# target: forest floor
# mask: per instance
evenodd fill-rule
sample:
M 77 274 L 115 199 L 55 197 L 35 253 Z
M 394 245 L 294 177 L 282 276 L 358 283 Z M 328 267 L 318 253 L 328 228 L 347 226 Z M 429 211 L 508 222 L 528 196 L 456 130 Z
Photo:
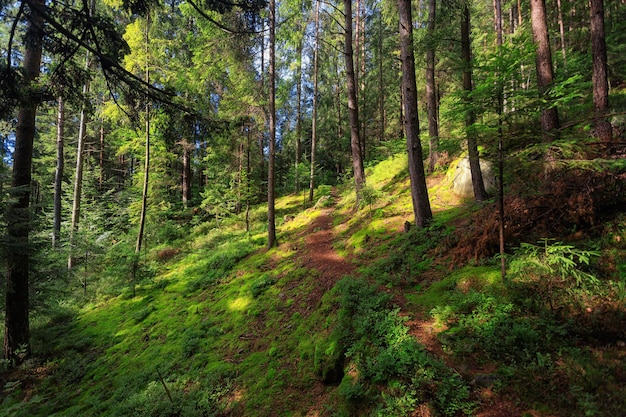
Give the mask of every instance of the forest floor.
M 358 276 L 358 271 L 354 259 L 340 255 L 335 246 L 338 239 L 335 232 L 335 227 L 341 228 L 342 224 L 334 225 L 332 220 L 335 215 L 337 195 L 333 189 L 331 204 L 324 208 L 319 215 L 301 234 L 304 247 L 299 249 L 301 266 L 319 271 L 318 285 L 308 296 L 308 305 L 318 306 L 324 293 L 332 289 L 339 280 L 346 276 Z M 431 318 L 411 307 L 404 296 L 402 287 L 391 290 L 383 286 L 379 289 L 391 294 L 394 302 L 400 309 L 400 315 L 407 318 L 406 325 L 410 328 L 410 333 L 429 353 L 445 362 L 448 366 L 467 379 L 474 381 L 478 377 L 484 376 L 488 379 L 496 370 L 496 366 L 491 364 L 461 363 L 445 352 L 441 343 L 437 338 L 437 333 L 442 330 L 436 326 Z M 524 412 L 515 404 L 514 400 L 493 392 L 491 386 L 478 386 L 474 395 L 480 406 L 474 417 L 511 417 L 525 415 L 529 417 L 537 415 L 531 411 Z M 330 391 L 325 389 L 322 383 L 318 382 L 314 391 L 315 405 L 311 407 L 306 417 L 316 417 L 324 415 L 324 404 L 328 403 Z M 426 405 L 416 410 L 412 417 L 431 417 L 432 413 Z M 437 181 L 431 181 L 430 186 L 436 186 L 443 178 L 439 177 Z M 426 277 L 428 281 L 437 277 Z
M 392 158 L 371 169 L 367 184 L 377 193 L 373 203 L 356 211 L 353 190 L 325 186 L 318 189 L 314 208 L 302 203 L 302 195 L 290 195 L 279 199 L 279 246 L 265 249 L 264 206 L 259 206 L 250 216 L 261 221 L 247 233 L 242 218 L 225 221 L 221 230 L 211 220 L 185 230 L 185 236 L 156 248 L 145 258 L 153 273 L 137 284 L 137 295 L 128 291 L 123 258 L 107 258 L 92 266 L 90 298 L 84 298 L 82 287 L 74 304 L 60 305 L 32 331 L 37 357 L 11 372 L 0 373 L 0 416 L 99 415 L 122 416 L 216 415 L 238 417 L 319 417 L 365 415 L 422 417 L 468 415 L 479 417 L 571 417 L 624 415 L 626 294 L 626 213 L 596 223 L 594 230 L 575 229 L 588 239 L 571 243 L 583 248 L 600 248 L 602 255 L 590 270 L 601 278 L 594 293 L 575 286 L 548 299 L 561 305 L 557 315 L 535 299 L 551 295 L 541 286 L 545 280 L 512 283 L 501 280 L 499 260 L 493 257 L 495 202 L 479 205 L 454 197 L 447 174 L 435 173 L 428 180 L 435 218 L 430 227 L 405 233 L 404 224 L 412 212 L 403 159 Z M 507 199 L 507 212 L 517 234 L 537 243 L 536 235 L 563 239 L 556 222 L 560 207 L 571 215 L 567 201 L 553 197 L 547 222 L 532 223 L 547 198 Z M 365 366 L 381 363 L 376 380 Z M 519 241 L 512 235 L 512 252 Z M 163 396 L 164 388 L 174 397 Z

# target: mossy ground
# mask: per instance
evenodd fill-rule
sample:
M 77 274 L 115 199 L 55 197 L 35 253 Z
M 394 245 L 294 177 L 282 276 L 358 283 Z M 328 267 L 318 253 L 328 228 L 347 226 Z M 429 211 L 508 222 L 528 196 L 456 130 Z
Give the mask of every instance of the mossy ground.
M 330 195 L 330 202 L 307 208 L 300 194 L 277 200 L 278 247 L 266 250 L 263 206 L 251 211 L 252 229 L 246 233 L 243 216 L 188 227 L 174 245 L 162 244 L 150 249 L 142 259 L 142 274 L 132 282 L 119 245 L 108 255 L 80 272 L 89 284 L 85 296 L 75 279 L 76 296 L 33 320 L 33 359 L 3 376 L 2 416 L 84 416 L 88 415 L 151 416 L 294 416 L 401 415 L 578 416 L 617 416 L 626 409 L 626 373 L 624 340 L 617 325 L 624 322 L 626 219 L 622 213 L 604 225 L 605 232 L 583 243 L 598 248 L 602 262 L 593 263 L 591 271 L 600 277 L 600 286 L 590 293 L 571 287 L 585 301 L 579 310 L 559 299 L 568 308 L 557 311 L 536 304 L 531 308 L 523 303 L 532 287 L 512 284 L 501 279 L 499 261 L 492 258 L 461 264 L 453 259 L 454 245 L 466 237 L 461 229 L 486 207 L 456 199 L 443 172 L 428 178 L 435 221 L 427 230 L 404 232 L 404 222 L 412 218 L 405 156 L 396 156 L 367 169 L 368 186 L 374 191 L 367 205 L 357 210 L 350 186 L 332 193 L 329 187 L 320 187 L 315 199 Z M 331 229 L 333 258 L 326 265 L 346 264 L 350 277 L 338 287 L 314 256 L 310 236 Z M 330 382 L 329 374 L 339 362 L 346 374 Z

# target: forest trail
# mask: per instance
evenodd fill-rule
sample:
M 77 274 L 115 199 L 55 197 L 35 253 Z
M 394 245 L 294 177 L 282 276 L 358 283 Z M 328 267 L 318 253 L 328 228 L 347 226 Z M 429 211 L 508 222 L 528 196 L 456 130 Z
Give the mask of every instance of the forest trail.
M 315 292 L 314 297 L 318 297 L 316 301 L 320 300 L 324 293 L 334 287 L 335 283 L 345 276 L 354 274 L 356 269 L 352 263 L 338 254 L 334 247 L 335 234 L 333 229 L 333 214 L 335 209 L 336 197 L 333 192 L 331 197 L 332 204 L 322 209 L 321 213 L 312 223 L 308 228 L 305 234 L 304 243 L 304 253 L 302 257 L 302 265 L 307 268 L 319 271 L 319 284 Z
M 319 273 L 316 287 L 308 294 L 307 305 L 311 308 L 318 305 L 326 292 L 332 289 L 339 280 L 346 276 L 358 275 L 357 267 L 351 260 L 340 255 L 335 248 L 336 235 L 333 220 L 337 198 L 333 192 L 330 205 L 322 209 L 321 213 L 306 229 L 302 235 L 303 246 L 299 248 L 301 266 Z M 458 363 L 446 354 L 437 336 L 437 330 L 432 320 L 422 313 L 410 309 L 400 287 L 393 290 L 381 287 L 381 291 L 392 292 L 393 301 L 401 310 L 401 315 L 407 317 L 406 323 L 412 336 L 431 354 L 443 360 L 452 369 L 471 379 L 476 375 L 489 374 L 495 370 L 488 364 Z M 509 417 L 523 414 L 511 400 L 495 394 L 489 386 L 479 388 L 475 394 L 481 405 L 475 412 L 477 417 Z M 306 417 L 316 417 L 325 415 L 324 408 L 332 389 L 317 381 L 311 393 L 315 402 L 309 409 Z M 431 416 L 428 408 L 420 407 L 416 412 L 415 416 Z

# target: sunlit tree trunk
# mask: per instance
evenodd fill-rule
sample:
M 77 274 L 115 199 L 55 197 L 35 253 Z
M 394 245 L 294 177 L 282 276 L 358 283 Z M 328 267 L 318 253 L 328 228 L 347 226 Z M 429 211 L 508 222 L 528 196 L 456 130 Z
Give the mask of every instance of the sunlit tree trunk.
M 295 179 L 294 190 L 298 194 L 300 185 L 299 172 L 298 168 L 301 162 L 302 150 L 302 66 L 303 44 L 303 39 L 304 35 L 303 33 L 298 41 L 297 53 L 298 55 L 298 68 L 296 78 L 297 82 L 296 87 L 296 139 L 295 162 L 295 168 L 294 175 Z
M 150 107 L 151 105 L 149 95 L 146 93 L 145 100 L 145 145 L 144 168 L 144 173 L 140 217 L 139 228 L 136 242 L 135 253 L 135 258 L 133 264 L 133 281 L 132 285 L 133 295 L 135 295 L 135 284 L 136 274 L 139 263 L 139 259 L 143 243 L 147 212 L 147 205 L 149 184 L 150 162 Z M 150 39 L 149 35 L 150 23 L 150 15 L 148 14 L 146 18 L 145 39 L 145 81 L 147 86 L 150 82 L 149 59 L 149 51 Z
M 90 83 L 88 79 L 83 85 L 83 102 L 80 115 L 77 149 L 76 165 L 73 194 L 69 240 L 68 270 L 72 269 L 74 262 L 74 255 L 75 235 L 79 226 L 81 205 L 84 157 L 84 151 L 87 132 L 87 115 L 86 113 L 87 107 L 85 103 L 90 90 Z M 87 51 L 85 58 L 85 69 L 88 70 L 91 65 L 91 60 L 89 51 Z M 90 15 L 93 15 L 95 11 L 95 0 L 91 1 Z
M 57 152 L 54 186 L 54 204 L 52 244 L 53 247 L 58 247 L 60 243 L 62 196 L 62 186 L 64 170 L 64 132 L 65 110 L 65 103 L 62 97 L 58 97 L 57 124 L 57 129 L 56 154 Z
M 475 201 L 485 201 L 488 197 L 484 184 L 481 170 L 476 135 L 473 131 L 473 126 L 475 123 L 475 115 L 469 96 L 473 88 L 470 31 L 470 12 L 469 7 L 466 3 L 462 8 L 461 29 L 461 47 L 463 66 L 463 85 L 465 105 L 465 116 L 466 132 L 469 162 Z
M 604 25 L 604 9 L 603 0 L 591 0 L 591 20 L 590 20 L 592 44 L 592 53 L 593 71 L 592 75 L 593 93 L 593 98 L 595 113 L 595 125 L 596 135 L 600 140 L 607 141 L 612 141 L 612 126 L 605 116 L 609 106 L 609 93 L 607 69 L 607 54 Z
M 547 100 L 546 107 L 542 112 L 540 118 L 541 126 L 544 133 L 544 139 L 553 139 L 558 137 L 559 120 L 557 108 L 549 105 L 549 98 L 547 95 L 548 90 L 552 85 L 554 81 L 554 74 L 548 30 L 545 4 L 545 0 L 530 0 L 531 12 L 531 23 L 533 34 L 533 38 L 536 45 L 536 57 L 535 61 L 536 65 L 537 80 L 539 93 L 541 98 Z
M 30 93 L 20 100 L 17 119 L 11 188 L 12 197 L 7 209 L 7 229 L 6 262 L 7 266 L 5 304 L 5 322 L 3 350 L 4 358 L 12 361 L 21 359 L 16 356 L 21 352 L 27 357 L 30 353 L 29 300 L 29 288 L 30 250 L 29 246 L 30 222 L 30 191 L 36 115 L 38 104 L 36 97 Z M 25 37 L 26 41 L 23 65 L 23 82 L 30 88 L 39 76 L 42 54 L 43 18 L 35 9 L 31 8 Z M 33 1 L 36 7 L 44 8 L 43 0 Z
M 406 136 L 412 201 L 415 220 L 417 227 L 424 227 L 432 218 L 432 214 L 428 196 L 428 191 L 426 183 L 419 132 L 418 106 L 413 43 L 413 33 L 411 5 L 411 0 L 398 0 L 401 62 L 402 66 L 402 80 L 403 100 L 405 112 L 404 127 Z
M 317 139 L 317 107 L 318 85 L 318 70 L 319 68 L 318 64 L 319 54 L 319 11 L 320 3 L 316 1 L 315 24 L 315 40 L 313 76 L 313 89 L 311 137 L 310 177 L 309 186 L 309 202 L 313 201 L 315 183 L 314 179 L 315 171 L 316 145 Z
M 361 191 L 365 184 L 365 178 L 364 167 L 362 157 L 359 127 L 359 113 L 357 97 L 357 89 L 355 77 L 352 28 L 352 0 L 344 0 L 344 6 L 345 22 L 344 27 L 344 55 L 346 63 L 347 88 L 348 100 L 348 108 L 350 128 L 352 162 L 355 185 L 357 206 L 359 205 L 361 196 Z
M 183 153 L 182 158 L 182 176 L 181 183 L 182 195 L 182 199 L 183 207 L 187 209 L 192 196 L 191 192 L 192 186 L 191 154 L 195 144 L 187 142 L 184 138 L 180 143 L 181 144 Z
M 269 46 L 270 50 L 268 75 L 269 81 L 269 144 L 268 167 L 268 238 L 267 247 L 272 249 L 276 244 L 275 211 L 275 152 L 276 130 L 276 112 L 275 95 L 276 91 L 275 66 L 275 36 L 276 14 L 276 7 L 275 0 L 270 0 L 269 7 L 269 22 L 270 26 L 269 35 Z
M 426 69 L 426 96 L 429 134 L 429 145 L 428 172 L 433 172 L 439 159 L 438 147 L 439 137 L 438 112 L 438 102 L 436 93 L 435 74 L 435 42 L 434 38 L 436 13 L 436 0 L 429 0 L 428 9 L 427 32 Z

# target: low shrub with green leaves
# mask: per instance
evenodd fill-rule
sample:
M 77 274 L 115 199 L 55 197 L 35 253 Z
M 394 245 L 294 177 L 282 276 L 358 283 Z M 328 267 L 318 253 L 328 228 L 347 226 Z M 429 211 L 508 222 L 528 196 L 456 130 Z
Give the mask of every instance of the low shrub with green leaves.
M 584 305 L 584 298 L 600 286 L 600 280 L 589 270 L 592 259 L 599 256 L 599 252 L 579 249 L 571 245 L 544 238 L 538 245 L 522 243 L 509 265 L 510 288 L 523 293 L 525 302 L 530 303 L 529 307 L 541 310 L 547 305 L 552 313 L 567 307 L 581 309 Z
M 351 375 L 345 375 L 339 391 L 346 403 L 346 410 L 354 410 L 364 406 L 371 407 L 374 416 L 404 416 L 410 414 L 419 404 L 429 404 L 439 415 L 450 416 L 461 414 L 470 415 L 474 405 L 469 397 L 469 386 L 451 369 L 428 353 L 409 332 L 405 318 L 399 314 L 399 309 L 390 307 L 390 296 L 380 292 L 362 279 L 344 278 L 336 287 L 340 295 L 341 306 L 336 331 L 345 350 L 345 356 L 356 369 L 357 379 Z

